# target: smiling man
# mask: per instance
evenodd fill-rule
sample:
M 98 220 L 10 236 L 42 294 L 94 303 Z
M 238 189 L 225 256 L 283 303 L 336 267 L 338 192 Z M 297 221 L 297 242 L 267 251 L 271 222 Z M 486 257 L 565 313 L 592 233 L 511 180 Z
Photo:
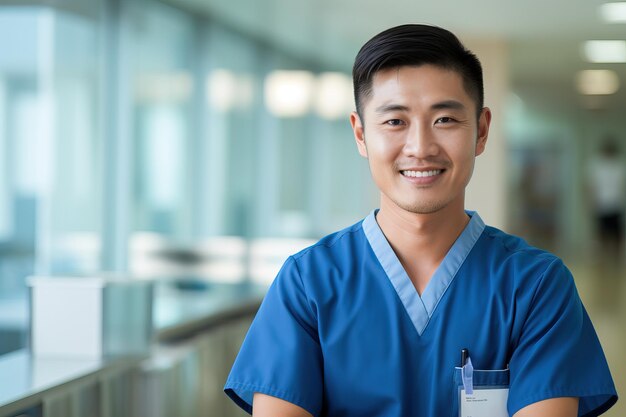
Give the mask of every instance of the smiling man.
M 482 68 L 478 60 L 450 31 L 426 25 L 404 25 L 384 31 L 367 42 L 357 55 L 353 71 L 357 111 L 350 116 L 359 153 L 368 160 L 373 179 L 380 191 L 380 207 L 360 222 L 323 239 L 315 245 L 289 258 L 273 283 L 251 327 L 226 384 L 226 394 L 255 417 L 307 417 L 311 416 L 356 417 L 493 417 L 516 416 L 550 417 L 599 416 L 618 400 L 602 349 L 567 268 L 556 256 L 530 246 L 521 239 L 485 225 L 477 213 L 464 210 L 465 190 L 471 177 L 476 157 L 485 150 L 492 113 L 483 104 Z

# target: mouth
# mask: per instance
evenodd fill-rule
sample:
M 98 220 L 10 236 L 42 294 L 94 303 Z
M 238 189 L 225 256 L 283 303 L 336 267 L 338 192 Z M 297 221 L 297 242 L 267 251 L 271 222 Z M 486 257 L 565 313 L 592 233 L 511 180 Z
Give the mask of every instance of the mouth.
M 424 178 L 433 177 L 437 176 L 441 174 L 446 170 L 442 169 L 434 169 L 432 170 L 402 170 L 400 171 L 403 176 L 413 178 Z

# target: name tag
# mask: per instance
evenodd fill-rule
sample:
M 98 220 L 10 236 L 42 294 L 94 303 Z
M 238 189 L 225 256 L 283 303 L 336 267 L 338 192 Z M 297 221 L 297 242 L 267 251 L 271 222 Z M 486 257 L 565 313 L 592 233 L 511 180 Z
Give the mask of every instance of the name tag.
M 471 395 L 466 394 L 465 390 L 461 388 L 460 397 L 460 417 L 509 417 L 507 409 L 507 403 L 509 388 L 489 388 L 475 387 Z

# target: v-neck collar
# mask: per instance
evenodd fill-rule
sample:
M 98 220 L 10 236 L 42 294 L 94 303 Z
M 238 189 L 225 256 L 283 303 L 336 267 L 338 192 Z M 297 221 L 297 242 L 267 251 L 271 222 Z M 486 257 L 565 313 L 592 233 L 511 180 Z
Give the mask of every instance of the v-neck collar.
M 373 210 L 364 220 L 362 226 L 365 234 L 374 253 L 403 304 L 419 335 L 423 333 L 439 302 L 466 258 L 485 228 L 485 224 L 476 212 L 466 211 L 471 219 L 461 234 L 454 243 L 431 278 L 421 297 L 416 290 L 402 265 L 385 237 L 376 220 L 376 214 L 379 210 Z

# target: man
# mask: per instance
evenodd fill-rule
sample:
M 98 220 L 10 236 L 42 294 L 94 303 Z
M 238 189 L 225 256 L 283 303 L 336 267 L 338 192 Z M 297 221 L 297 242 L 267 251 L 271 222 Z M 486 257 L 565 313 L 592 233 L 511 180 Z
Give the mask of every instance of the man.
M 588 167 L 588 189 L 591 199 L 596 232 L 600 244 L 597 258 L 600 262 L 600 267 L 607 263 L 612 267 L 616 267 L 621 258 L 624 227 L 623 217 L 626 210 L 626 169 L 617 140 L 608 135 L 601 144 L 596 155 L 591 156 Z
M 353 416 L 357 417 L 558 416 L 597 415 L 611 407 L 618 398 L 599 342 L 578 296 L 571 275 L 559 259 L 483 223 L 478 214 L 464 211 L 464 192 L 473 171 L 475 157 L 485 150 L 491 114 L 483 105 L 482 71 L 478 59 L 445 29 L 421 25 L 405 25 L 384 31 L 365 44 L 356 58 L 353 73 L 357 111 L 350 116 L 359 153 L 368 159 L 372 176 L 380 191 L 380 207 L 359 223 L 327 237 L 315 245 L 289 258 L 273 283 L 244 342 L 224 390 L 231 398 L 255 417 Z

